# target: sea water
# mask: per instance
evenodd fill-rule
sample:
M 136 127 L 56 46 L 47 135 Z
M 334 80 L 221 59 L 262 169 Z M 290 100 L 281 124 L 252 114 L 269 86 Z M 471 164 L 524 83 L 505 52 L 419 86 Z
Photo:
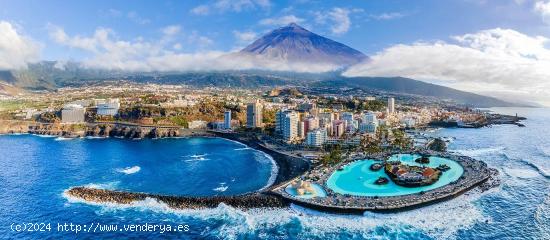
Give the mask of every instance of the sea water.
M 528 117 L 523 128 L 511 125 L 502 125 L 478 129 L 443 129 L 430 134 L 438 136 L 457 138 L 449 145 L 449 150 L 485 161 L 491 167 L 499 169 L 502 185 L 485 192 L 474 190 L 451 200 L 413 210 L 396 213 L 379 213 L 365 212 L 362 216 L 328 214 L 293 205 L 286 209 L 256 209 L 244 211 L 223 205 L 208 210 L 173 210 L 153 199 L 144 200 L 129 206 L 113 204 L 94 204 L 65 197 L 62 192 L 72 186 L 83 185 L 125 190 L 188 195 L 203 195 L 236 194 L 263 188 L 269 181 L 272 162 L 261 153 L 251 150 L 236 150 L 245 147 L 219 139 L 176 139 L 135 141 L 103 139 L 58 141 L 26 135 L 0 137 L 0 236 L 8 238 L 148 238 L 177 239 L 447 239 L 550 239 L 550 113 L 550 109 L 523 109 L 501 108 L 494 111 Z M 9 224 L 23 222 L 130 224 L 188 224 L 190 231 L 177 233 L 141 232 L 76 233 L 72 232 L 13 232 Z M 132 169 L 126 173 L 117 170 Z

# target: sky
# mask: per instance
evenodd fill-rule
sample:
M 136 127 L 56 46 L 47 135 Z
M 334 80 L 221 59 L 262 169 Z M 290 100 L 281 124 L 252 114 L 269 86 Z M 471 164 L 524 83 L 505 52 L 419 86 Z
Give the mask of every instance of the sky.
M 318 34 L 346 44 L 368 55 L 370 60 L 351 67 L 342 74 L 349 76 L 402 76 L 510 100 L 532 101 L 550 106 L 550 0 L 378 0 L 336 1 L 306 0 L 283 1 L 267 0 L 144 1 L 120 0 L 70 1 L 48 0 L 0 0 L 0 70 L 24 68 L 29 63 L 45 60 L 57 60 L 61 69 L 65 61 L 79 61 L 86 67 L 138 71 L 209 70 L 264 68 L 275 70 L 328 71 L 327 66 L 299 66 L 251 61 L 219 61 L 220 57 L 240 49 L 271 30 L 294 22 Z

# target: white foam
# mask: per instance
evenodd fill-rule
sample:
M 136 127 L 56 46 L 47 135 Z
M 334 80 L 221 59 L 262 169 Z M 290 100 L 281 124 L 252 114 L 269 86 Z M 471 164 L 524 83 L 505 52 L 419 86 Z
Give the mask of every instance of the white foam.
M 87 136 L 84 138 L 89 139 L 105 139 L 110 138 L 108 136 L 104 137 L 100 136 Z
M 55 135 L 49 135 L 35 134 L 31 134 L 34 136 L 45 138 L 53 138 L 58 136 Z
M 112 190 L 116 188 L 118 186 L 119 182 L 120 181 L 113 181 L 115 182 L 99 183 L 90 183 L 83 186 L 89 188 L 102 189 L 107 189 Z
M 537 147 L 544 156 L 549 157 L 550 157 L 550 146 L 544 146 L 540 145 Z
M 74 138 L 59 137 L 58 137 L 53 140 L 58 141 L 62 141 L 73 140 Z
M 17 136 L 22 135 L 26 135 L 29 133 L 11 133 L 8 135 L 13 135 Z
M 253 148 L 248 147 L 245 147 L 241 148 L 233 149 L 236 151 L 249 150 Z
M 520 178 L 528 179 L 529 178 L 534 178 L 539 176 L 539 172 L 535 171 L 531 169 L 519 168 L 505 168 L 503 169 L 505 173 L 513 177 Z
M 77 202 L 100 206 L 102 212 L 116 211 L 130 209 L 160 213 L 171 214 L 204 220 L 214 219 L 225 223 L 214 229 L 207 230 L 209 235 L 232 239 L 250 232 L 265 232 L 264 229 L 277 229 L 289 225 L 298 225 L 300 230 L 296 238 L 307 238 L 313 236 L 317 238 L 331 238 L 331 236 L 337 236 L 343 231 L 353 236 L 368 238 L 373 238 L 373 231 L 379 227 L 384 227 L 390 233 L 399 234 L 405 232 L 415 232 L 420 231 L 436 239 L 449 239 L 456 238 L 455 234 L 460 230 L 467 230 L 477 223 L 489 220 L 474 203 L 483 193 L 475 192 L 442 203 L 404 212 L 387 214 L 367 212 L 363 216 L 330 214 L 316 211 L 294 205 L 290 208 L 278 209 L 252 209 L 244 211 L 221 204 L 217 208 L 196 210 L 184 209 L 173 209 L 154 198 L 148 198 L 142 201 L 135 201 L 130 204 L 100 203 L 89 202 L 64 195 L 70 202 Z
M 502 147 L 496 147 L 473 149 L 454 150 L 451 152 L 455 152 L 463 155 L 470 156 L 478 156 L 496 153 L 498 152 L 502 152 L 507 148 L 500 146 Z
M 213 138 L 219 138 L 232 142 L 245 147 L 249 147 L 247 145 L 241 142 L 234 140 L 226 138 L 216 137 Z
M 550 225 L 547 223 L 550 223 L 550 195 L 547 195 L 545 199 L 542 203 L 538 205 L 535 211 L 534 217 L 535 221 L 535 227 L 540 230 L 539 231 L 541 234 L 540 239 L 550 239 Z
M 265 186 L 260 189 L 259 191 L 262 191 L 266 189 L 272 185 L 275 181 L 277 177 L 279 169 L 277 164 L 273 158 L 268 154 L 264 152 L 258 150 L 254 150 L 263 154 L 266 158 L 270 160 L 272 168 L 271 166 L 271 169 L 270 176 Z
M 121 169 L 116 169 L 117 172 L 119 172 L 127 174 L 127 175 L 136 173 L 140 171 L 142 169 L 138 166 L 134 166 L 132 167 L 128 167 Z
M 217 187 L 211 190 L 218 192 L 225 192 L 228 188 L 228 186 L 221 186 Z

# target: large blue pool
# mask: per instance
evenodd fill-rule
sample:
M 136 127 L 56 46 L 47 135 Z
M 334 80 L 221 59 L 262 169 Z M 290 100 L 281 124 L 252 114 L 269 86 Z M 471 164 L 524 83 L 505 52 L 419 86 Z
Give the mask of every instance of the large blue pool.
M 418 193 L 422 191 L 426 191 L 441 187 L 459 179 L 463 172 L 463 168 L 456 162 L 449 159 L 438 157 L 430 157 L 430 163 L 425 165 L 435 168 L 441 164 L 445 164 L 450 167 L 450 170 L 444 172 L 438 181 L 432 185 L 419 187 L 404 187 L 397 185 L 391 181 L 385 185 L 377 185 L 373 183 L 380 177 L 388 177 L 383 169 L 376 171 L 370 170 L 370 166 L 377 162 L 373 160 L 361 160 L 344 166 L 342 171 L 337 171 L 332 174 L 327 181 L 327 187 L 340 194 L 347 194 L 359 196 L 378 196 L 382 197 L 389 196 L 397 196 Z M 399 160 L 409 165 L 421 165 L 413 161 L 420 155 L 406 154 L 398 154 L 390 157 L 389 160 Z

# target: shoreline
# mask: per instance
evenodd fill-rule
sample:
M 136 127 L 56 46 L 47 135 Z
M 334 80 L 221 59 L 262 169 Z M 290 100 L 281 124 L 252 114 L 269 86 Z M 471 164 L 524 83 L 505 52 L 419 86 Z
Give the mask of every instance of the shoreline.
M 289 155 L 269 148 L 260 143 L 255 135 L 238 133 L 209 131 L 203 130 L 195 130 L 184 136 L 177 136 L 173 138 L 198 137 L 217 137 L 237 142 L 262 153 L 270 157 L 277 169 L 274 179 L 272 174 L 266 186 L 252 192 L 231 196 L 196 197 L 190 196 L 171 196 L 97 189 L 79 186 L 71 188 L 65 192 L 71 196 L 98 203 L 115 203 L 126 204 L 149 197 L 154 198 L 176 208 L 204 208 L 214 207 L 223 202 L 231 206 L 244 209 L 269 207 L 273 208 L 286 207 L 291 203 L 326 212 L 345 213 L 362 213 L 366 211 L 387 212 L 403 211 L 421 207 L 454 198 L 466 192 L 487 182 L 491 176 L 491 169 L 487 167 L 485 163 L 465 156 L 459 156 L 455 154 L 427 151 L 421 153 L 435 156 L 446 157 L 458 162 L 465 170 L 463 175 L 455 182 L 426 192 L 422 194 L 413 194 L 395 197 L 367 197 L 344 195 L 340 194 L 336 202 L 326 203 L 319 202 L 328 198 L 316 199 L 303 199 L 289 195 L 283 190 L 291 181 L 314 173 L 319 169 L 311 169 L 311 163 L 304 158 Z M 388 152 L 383 154 L 377 154 L 366 158 L 381 159 L 397 152 Z M 329 189 L 325 187 L 326 178 L 318 182 L 324 187 L 332 198 L 336 195 Z M 349 160 L 327 169 L 329 172 L 344 164 L 349 164 Z M 31 134 L 39 136 L 53 136 L 33 133 Z M 428 200 L 421 196 L 432 195 Z M 86 136 L 85 138 L 99 138 L 96 136 Z M 347 200 L 355 204 L 347 204 Z M 475 176 L 471 176 L 471 170 Z M 450 185 L 454 185 L 451 190 Z

